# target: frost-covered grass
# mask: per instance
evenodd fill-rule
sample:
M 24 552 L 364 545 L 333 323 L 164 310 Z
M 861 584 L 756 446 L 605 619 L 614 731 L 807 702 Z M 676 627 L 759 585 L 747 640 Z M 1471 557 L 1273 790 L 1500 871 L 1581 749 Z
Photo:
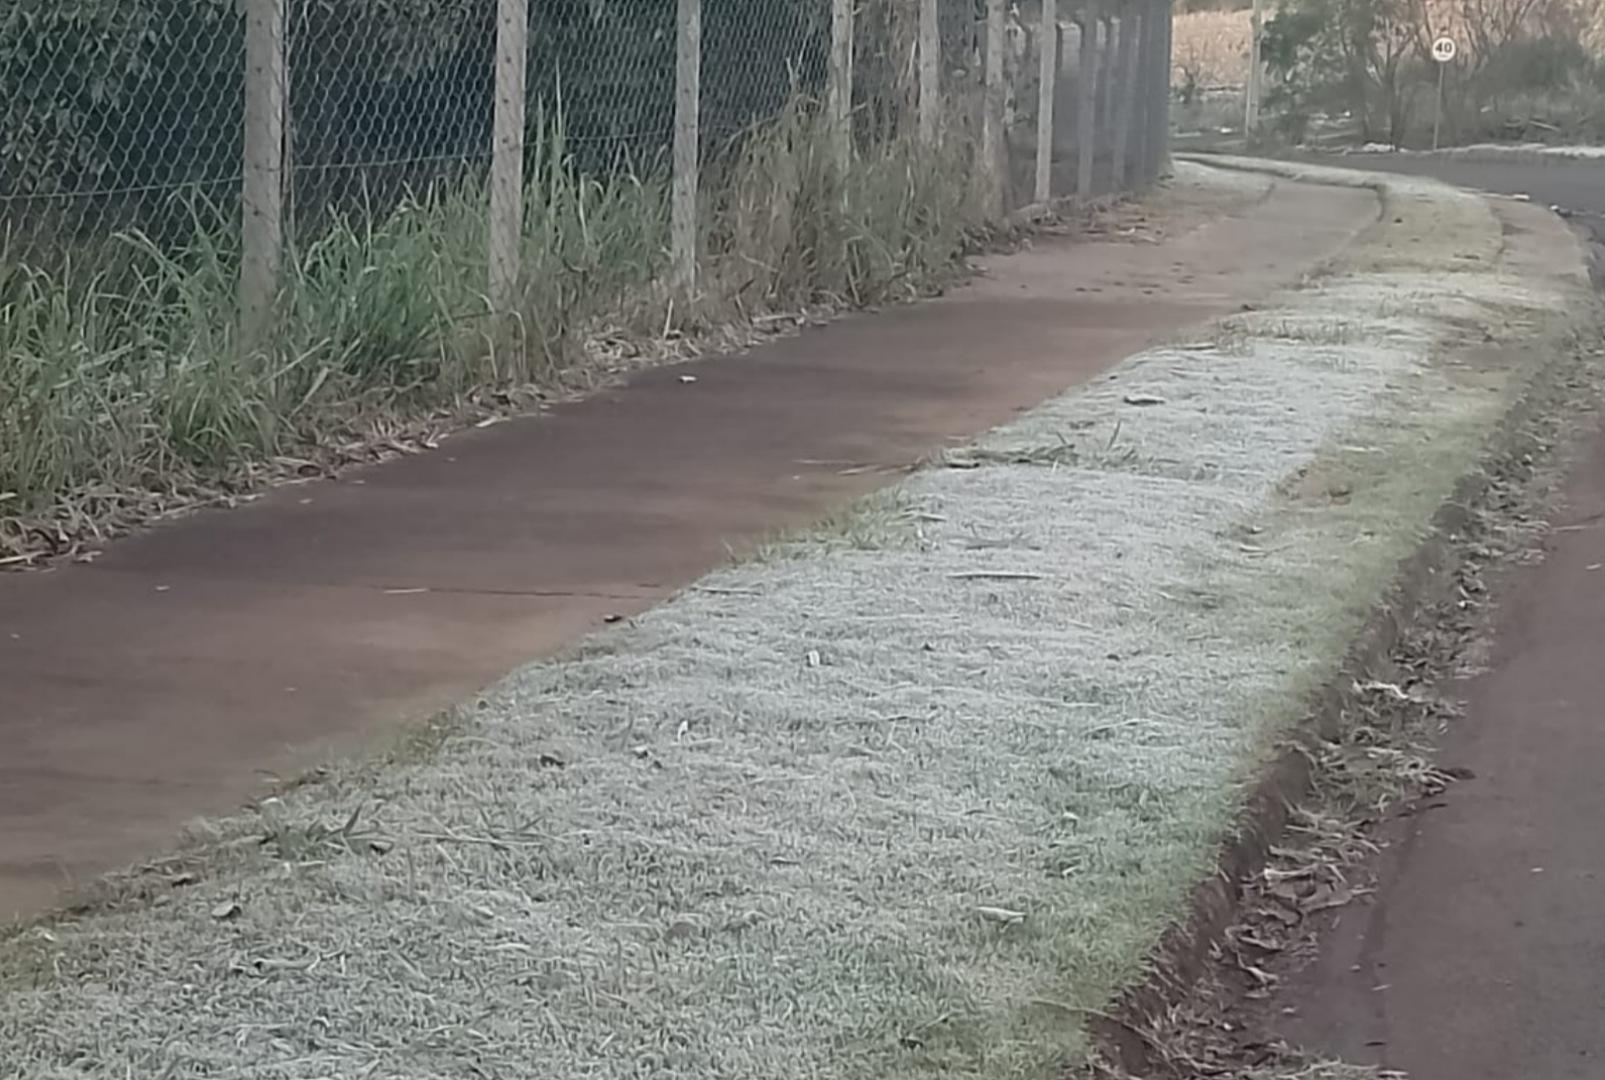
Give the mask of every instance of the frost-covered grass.
M 149 874 L 100 912 L 35 927 L 0 946 L 0 1075 L 42 1079 L 110 1076 L 688 1078 L 1052 1077 L 1083 1049 L 1083 1019 L 1140 974 L 1144 955 L 1209 865 L 1256 763 L 1301 711 L 1523 380 L 1519 365 L 1454 363 L 1473 323 L 1503 338 L 1584 302 L 1572 278 L 1514 281 L 1499 265 L 1499 229 L 1480 200 L 1421 183 L 1388 181 L 1385 223 L 1317 282 L 1222 324 L 1213 345 L 1155 349 L 994 433 L 817 536 L 785 540 L 561 659 L 529 666 L 484 695 L 426 752 L 338 776 L 217 828 L 209 846 L 173 881 Z
M 1572 160 L 1596 160 L 1605 158 L 1605 146 L 1525 142 L 1521 143 L 1476 143 L 1434 151 L 1400 149 L 1384 144 L 1370 144 L 1354 149 L 1352 153 L 1374 154 L 1421 155 L 1432 154 L 1449 157 L 1464 156 L 1510 156 Z

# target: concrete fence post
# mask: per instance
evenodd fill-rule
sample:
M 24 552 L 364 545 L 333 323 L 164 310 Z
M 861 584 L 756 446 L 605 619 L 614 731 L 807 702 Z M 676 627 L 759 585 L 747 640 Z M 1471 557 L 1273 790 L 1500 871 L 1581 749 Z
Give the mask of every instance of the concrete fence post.
M 239 282 L 239 332 L 241 349 L 247 352 L 262 347 L 270 331 L 281 275 L 284 239 L 284 165 L 286 76 L 284 0 L 247 0 L 245 7 L 245 69 L 242 180 L 242 258 Z
M 1114 129 L 1115 115 L 1114 73 L 1115 63 L 1115 26 L 1113 16 L 1106 14 L 1099 18 L 1098 89 L 1097 93 L 1099 126 L 1104 135 L 1104 143 L 1106 146 Z
M 673 285 L 689 296 L 696 289 L 698 250 L 698 211 L 700 126 L 699 122 L 701 57 L 701 0 L 678 0 L 676 40 L 676 80 L 671 207 L 671 255 Z
M 827 90 L 827 105 L 831 152 L 838 176 L 846 176 L 851 166 L 853 151 L 852 110 L 854 52 L 854 0 L 832 0 L 831 42 Z
M 520 279 L 523 216 L 526 85 L 528 14 L 526 0 L 498 0 L 497 15 L 492 163 L 490 169 L 488 239 L 488 299 L 493 313 L 506 314 L 515 310 Z
M 919 0 L 918 57 L 918 76 L 919 82 L 918 113 L 920 141 L 927 150 L 934 149 L 939 139 L 942 106 L 940 84 L 941 44 L 938 0 Z
M 1157 128 L 1160 103 L 1157 89 L 1161 42 L 1160 33 L 1161 10 L 1158 0 L 1148 0 L 1143 11 L 1144 32 L 1141 44 L 1141 57 L 1138 74 L 1142 96 L 1142 105 L 1137 134 L 1138 181 L 1143 187 L 1152 183 L 1158 173 L 1155 132 Z
M 1054 155 L 1054 111 L 1058 66 L 1058 33 L 1057 0 L 1041 0 L 1041 13 L 1038 37 L 1039 45 L 1039 99 L 1038 103 L 1034 198 L 1037 203 L 1046 204 L 1052 199 L 1052 171 Z
M 1150 64 L 1148 74 L 1149 107 L 1145 123 L 1146 163 L 1146 181 L 1156 181 L 1165 169 L 1168 149 L 1171 12 L 1169 0 L 1152 0 L 1150 8 L 1152 27 L 1150 35 Z
M 1076 194 L 1083 197 L 1091 196 L 1093 187 L 1093 169 L 1097 138 L 1096 90 L 1098 58 L 1097 39 L 1097 19 L 1089 7 L 1078 15 L 1080 35 L 1076 89 L 1077 112 L 1076 127 L 1077 166 L 1076 181 Z
M 1129 159 L 1134 125 L 1138 122 L 1139 84 L 1137 63 L 1139 42 L 1142 32 L 1142 18 L 1140 12 L 1129 9 L 1118 18 L 1118 47 L 1114 55 L 1113 95 L 1116 99 L 1116 113 L 1113 127 L 1111 188 L 1116 191 L 1125 190 L 1131 172 Z
M 993 218 L 1001 218 L 1005 211 L 1005 171 L 1004 118 L 1005 100 L 1004 81 L 1006 18 L 1007 0 L 987 0 L 984 49 L 981 156 L 980 176 L 986 213 Z

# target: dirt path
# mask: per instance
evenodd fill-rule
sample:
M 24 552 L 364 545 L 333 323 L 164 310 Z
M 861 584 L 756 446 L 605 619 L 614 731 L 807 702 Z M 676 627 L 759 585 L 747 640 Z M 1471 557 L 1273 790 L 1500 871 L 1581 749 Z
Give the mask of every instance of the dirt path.
M 1462 687 L 1469 709 L 1443 745 L 1443 762 L 1473 772 L 1416 819 L 1409 836 L 1387 854 L 1375 903 L 1346 909 L 1324 942 L 1322 956 L 1284 998 L 1297 1015 L 1284 1025 L 1287 1036 L 1314 1052 L 1406 1071 L 1413 1080 L 1592 1080 L 1605 1075 L 1605 789 L 1605 670 L 1599 659 L 1605 635 L 1605 438 L 1603 434 L 1575 468 L 1542 563 L 1514 573 L 1497 619 L 1490 670 Z M 1422 173 L 1598 215 L 1605 214 L 1605 165 L 1587 164 L 1526 165 L 1408 158 L 1364 162 L 1367 167 Z
M 329 753 L 345 751 L 459 700 L 515 665 L 572 642 L 607 619 L 636 613 L 720 563 L 731 546 L 800 522 L 890 479 L 923 454 L 997 424 L 1163 336 L 1295 280 L 1375 218 L 1369 195 L 1281 184 L 1263 201 L 1204 225 L 1197 206 L 1179 209 L 1166 243 L 1053 243 L 995 262 L 987 278 L 940 301 L 843 322 L 745 355 L 642 375 L 627 388 L 533 419 L 459 436 L 434 454 L 394 462 L 341 480 L 284 489 L 241 511 L 208 514 L 117 544 L 94 564 L 47 574 L 0 576 L 0 924 L 53 903 L 63 887 L 159 849 L 188 817 L 225 809 L 259 791 L 262 770 L 290 771 Z

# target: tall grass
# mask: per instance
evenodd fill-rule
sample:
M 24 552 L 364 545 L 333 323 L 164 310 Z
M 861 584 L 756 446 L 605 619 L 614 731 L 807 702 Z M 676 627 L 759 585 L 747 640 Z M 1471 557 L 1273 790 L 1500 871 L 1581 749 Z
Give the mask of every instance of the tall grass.
M 857 307 L 911 297 L 954 276 L 965 252 L 978 244 L 987 225 L 984 207 L 967 177 L 973 148 L 957 129 L 935 149 L 923 148 L 907 133 L 861 148 L 844 176 L 835 164 L 822 112 L 794 99 L 777 120 L 740 143 L 717 163 L 708 253 L 711 298 L 745 312 L 754 307 L 789 309 L 814 303 Z
M 518 309 L 510 323 L 493 317 L 483 292 L 487 245 L 484 189 L 475 181 L 443 186 L 381 213 L 360 210 L 333 217 L 313 240 L 289 252 L 275 335 L 249 354 L 236 341 L 234 310 L 240 255 L 235 225 L 204 205 L 196 208 L 191 239 L 174 249 L 132 232 L 92 255 L 39 269 L 0 249 L 0 560 L 67 545 L 78 531 L 118 530 L 149 514 L 149 497 L 181 502 L 248 481 L 259 464 L 277 459 L 326 460 L 333 447 L 359 445 L 376 429 L 457 407 L 477 390 L 551 384 L 583 361 L 585 336 L 601 321 L 660 332 L 672 297 L 662 284 L 668 228 L 666 177 L 622 168 L 600 177 L 578 170 L 556 125 L 530 154 Z M 956 136 L 934 154 L 901 137 L 865 151 L 845 176 L 832 167 L 817 110 L 799 101 L 726 152 L 709 169 L 702 292 L 678 311 L 703 325 L 737 323 L 761 312 L 815 305 L 860 306 L 915 294 L 951 277 L 985 221 L 965 179 L 966 140 Z

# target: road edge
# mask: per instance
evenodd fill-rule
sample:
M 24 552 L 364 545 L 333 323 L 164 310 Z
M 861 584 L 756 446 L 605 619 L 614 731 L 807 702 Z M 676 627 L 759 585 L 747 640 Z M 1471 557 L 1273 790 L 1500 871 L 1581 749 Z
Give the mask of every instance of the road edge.
M 1581 361 L 1578 336 L 1605 327 L 1605 303 L 1548 327 L 1522 347 L 1541 357 L 1431 520 L 1426 537 L 1397 567 L 1391 584 L 1373 608 L 1332 678 L 1313 695 L 1305 723 L 1285 736 L 1244 799 L 1233 831 L 1221 846 L 1213 874 L 1193 887 L 1184 918 L 1167 929 L 1150 955 L 1147 977 L 1114 1000 L 1106 1014 L 1089 1018 L 1088 1028 L 1099 1057 L 1093 1069 L 1117 1068 L 1117 1075 L 1146 1076 L 1173 1063 L 1151 1032 L 1160 1029 L 1211 966 L 1213 955 L 1239 916 L 1248 886 L 1266 868 L 1299 803 L 1312 792 L 1319 775 L 1317 747 L 1341 734 L 1364 695 L 1361 684 L 1392 680 L 1395 657 L 1413 626 L 1449 601 L 1458 584 L 1456 570 L 1466 559 L 1461 537 L 1511 472 L 1532 474 L 1536 462 L 1558 448 L 1545 444 L 1536 428 Z M 1204 154 L 1176 154 L 1178 160 L 1303 182 L 1376 190 L 1387 218 L 1394 178 L 1352 170 Z M 1594 284 L 1603 253 L 1588 246 L 1570 227 L 1563 230 L 1576 243 L 1556 277 Z M 1483 196 L 1493 206 L 1498 196 Z

